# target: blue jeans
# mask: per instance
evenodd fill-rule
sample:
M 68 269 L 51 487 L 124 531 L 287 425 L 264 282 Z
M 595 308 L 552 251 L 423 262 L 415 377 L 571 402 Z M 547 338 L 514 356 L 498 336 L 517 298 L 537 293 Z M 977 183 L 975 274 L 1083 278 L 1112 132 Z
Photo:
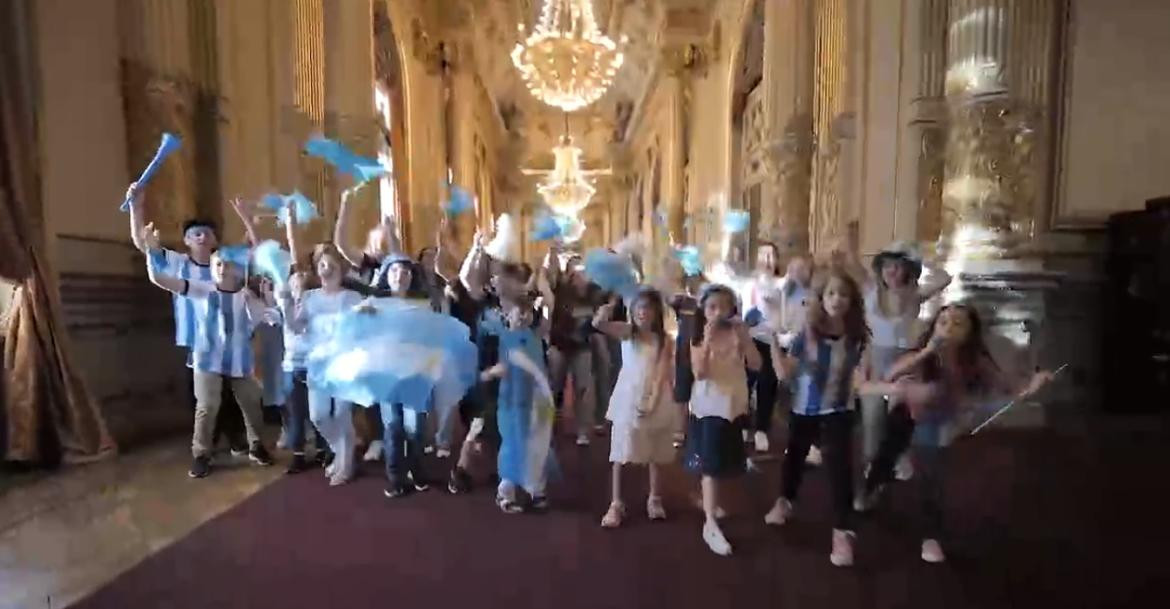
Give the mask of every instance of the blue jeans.
M 384 429 L 384 452 L 387 478 L 393 484 L 405 483 L 406 476 L 409 472 L 417 483 L 427 481 L 421 470 L 421 460 L 423 448 L 425 443 L 426 413 L 403 408 L 403 404 L 383 405 L 381 407 L 381 416 Z
M 304 454 L 307 425 L 310 419 L 309 406 L 309 393 L 306 379 L 307 373 L 304 369 L 290 373 L 291 381 L 288 385 L 289 389 L 288 398 L 286 404 L 286 420 L 288 448 L 295 454 Z M 322 433 L 316 433 L 316 449 L 320 451 L 330 449 Z

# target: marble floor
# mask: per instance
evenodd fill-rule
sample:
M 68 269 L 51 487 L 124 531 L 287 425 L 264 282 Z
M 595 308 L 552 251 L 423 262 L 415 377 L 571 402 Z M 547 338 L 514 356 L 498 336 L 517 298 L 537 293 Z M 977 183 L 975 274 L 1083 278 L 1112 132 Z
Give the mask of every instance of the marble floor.
M 181 436 L 172 440 L 138 450 L 106 462 L 64 470 L 51 475 L 29 476 L 0 491 L 0 609 L 64 608 L 154 553 L 191 532 L 195 528 L 259 491 L 282 474 L 283 467 L 253 467 L 244 460 L 218 467 L 208 480 L 190 480 L 185 473 L 190 464 L 189 442 Z M 217 465 L 232 461 L 230 457 L 217 458 Z

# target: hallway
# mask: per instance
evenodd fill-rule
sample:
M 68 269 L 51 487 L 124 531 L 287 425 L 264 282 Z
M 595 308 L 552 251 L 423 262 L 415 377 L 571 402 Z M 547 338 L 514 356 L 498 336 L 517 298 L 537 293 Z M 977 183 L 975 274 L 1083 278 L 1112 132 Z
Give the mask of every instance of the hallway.
M 381 497 L 382 477 L 371 466 L 355 483 L 331 490 L 317 472 L 270 482 L 278 470 L 251 468 L 225 471 L 204 482 L 184 479 L 181 441 L 85 469 L 86 487 L 68 490 L 71 482 L 50 478 L 13 490 L 0 499 L 6 527 L 0 541 L 3 588 L 21 595 L 0 603 L 4 609 L 32 607 L 49 592 L 56 609 L 96 588 L 98 592 L 75 607 L 237 607 L 414 606 L 705 607 L 857 607 L 1158 606 L 1138 599 L 1170 584 L 1170 570 L 1156 537 L 1162 508 L 1147 498 L 1170 494 L 1163 448 L 1170 439 L 1170 421 L 1145 418 L 1115 418 L 1054 424 L 1047 432 L 1000 429 L 956 447 L 946 505 L 952 536 L 948 564 L 933 566 L 920 562 L 913 533 L 911 482 L 898 485 L 888 508 L 864 519 L 859 528 L 857 568 L 834 570 L 828 562 L 827 486 L 822 475 L 812 475 L 795 522 L 780 530 L 765 528 L 760 518 L 775 493 L 776 461 L 733 490 L 727 532 L 737 551 L 729 560 L 711 555 L 698 538 L 699 514 L 685 499 L 694 482 L 679 469 L 670 472 L 666 504 L 671 520 L 661 525 L 647 522 L 638 500 L 646 491 L 642 475 L 628 488 L 631 518 L 619 531 L 602 531 L 596 524 L 606 504 L 606 441 L 582 452 L 562 441 L 563 480 L 554 486 L 552 511 L 545 515 L 502 516 L 483 487 L 470 497 L 452 497 L 438 489 L 394 503 Z M 11 523 L 13 510 L 36 511 L 28 502 L 51 502 L 53 491 L 72 496 L 54 511 Z M 33 569 L 12 570 L 12 559 L 18 552 Z M 431 461 L 432 473 L 445 469 Z

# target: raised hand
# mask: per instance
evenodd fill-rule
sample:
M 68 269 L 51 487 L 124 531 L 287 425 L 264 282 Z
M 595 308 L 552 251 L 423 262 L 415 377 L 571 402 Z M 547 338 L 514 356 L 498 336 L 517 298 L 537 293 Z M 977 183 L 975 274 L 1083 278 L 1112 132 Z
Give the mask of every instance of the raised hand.
M 132 182 L 126 191 L 125 200 L 129 200 L 131 207 L 137 210 L 142 208 L 143 201 L 143 193 L 138 188 L 138 182 Z
M 155 227 L 153 221 L 144 227 L 143 236 L 142 235 L 143 243 L 147 249 L 152 251 L 161 249 L 159 232 Z

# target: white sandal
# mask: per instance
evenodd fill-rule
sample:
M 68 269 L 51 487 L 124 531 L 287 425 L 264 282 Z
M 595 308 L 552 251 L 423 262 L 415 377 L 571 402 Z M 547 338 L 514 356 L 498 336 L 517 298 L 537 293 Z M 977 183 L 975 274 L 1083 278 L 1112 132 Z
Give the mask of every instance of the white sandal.
M 616 501 L 611 503 L 607 512 L 600 523 L 603 528 L 616 528 L 621 525 L 625 515 L 625 504 Z

